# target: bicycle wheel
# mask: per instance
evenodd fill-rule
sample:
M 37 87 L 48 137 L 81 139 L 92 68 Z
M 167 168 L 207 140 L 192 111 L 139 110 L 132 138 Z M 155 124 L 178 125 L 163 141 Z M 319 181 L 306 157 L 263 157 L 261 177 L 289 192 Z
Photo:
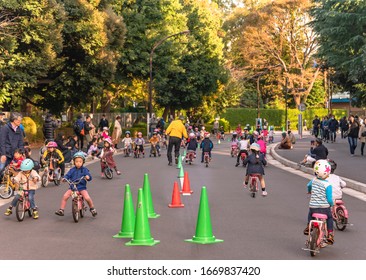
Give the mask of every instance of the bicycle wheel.
M 46 187 L 48 184 L 48 170 L 45 170 L 41 178 L 41 181 L 42 187 Z
M 342 207 L 337 207 L 336 210 L 337 219 L 335 220 L 334 220 L 336 224 L 337 229 L 341 231 L 345 230 L 346 226 L 347 226 L 348 220 L 345 216 L 345 215 L 344 211 Z
M 104 173 L 107 179 L 112 179 L 113 177 L 113 172 L 108 166 L 106 169 L 105 167 Z
M 310 254 L 311 256 L 315 256 L 317 252 L 318 247 L 317 246 L 317 242 L 319 235 L 319 228 L 312 228 L 312 230 L 310 234 L 310 242 L 309 240 Z
M 14 193 L 14 191 L 11 186 L 7 186 L 7 184 L 1 184 L 0 187 L 0 196 L 2 199 L 6 199 L 11 197 Z
M 78 224 L 79 218 L 79 214 L 78 203 L 76 199 L 73 199 L 72 202 L 72 212 L 73 218 L 76 224 L 77 222 Z
M 56 186 L 60 185 L 61 181 L 61 170 L 58 170 L 58 171 L 57 175 L 53 175 L 55 176 L 54 183 Z
M 16 205 L 16 216 L 18 221 L 20 222 L 24 220 L 25 214 L 24 205 L 24 201 L 22 200 L 18 200 L 18 201 Z
M 79 211 L 81 219 L 82 218 L 85 216 L 85 209 L 86 211 L 85 203 L 83 199 L 82 198 L 79 202 L 81 205 L 81 209 Z

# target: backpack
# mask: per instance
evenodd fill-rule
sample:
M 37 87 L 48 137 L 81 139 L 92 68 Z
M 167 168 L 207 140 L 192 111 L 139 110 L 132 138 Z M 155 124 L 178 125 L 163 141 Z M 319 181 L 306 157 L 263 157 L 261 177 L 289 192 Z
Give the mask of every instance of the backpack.
M 81 128 L 78 122 L 76 121 L 75 120 L 73 127 L 74 131 L 76 134 L 80 134 L 81 130 Z

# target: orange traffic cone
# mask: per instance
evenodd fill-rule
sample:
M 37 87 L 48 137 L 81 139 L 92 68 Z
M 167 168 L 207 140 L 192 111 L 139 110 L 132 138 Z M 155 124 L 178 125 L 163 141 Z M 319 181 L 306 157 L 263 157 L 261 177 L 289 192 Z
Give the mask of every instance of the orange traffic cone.
M 179 189 L 178 182 L 175 181 L 174 184 L 172 198 L 172 203 L 167 206 L 170 208 L 183 208 L 184 206 L 184 205 L 181 201 L 181 199 Z
M 185 172 L 184 175 L 183 187 L 182 188 L 181 194 L 186 195 L 190 195 L 194 192 L 190 189 L 190 183 L 188 175 L 188 172 Z

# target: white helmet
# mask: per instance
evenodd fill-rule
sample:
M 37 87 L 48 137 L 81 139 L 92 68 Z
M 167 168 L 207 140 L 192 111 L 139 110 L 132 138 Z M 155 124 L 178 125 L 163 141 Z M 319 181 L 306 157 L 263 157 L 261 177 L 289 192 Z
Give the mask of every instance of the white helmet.
M 313 169 L 316 176 L 321 179 L 326 179 L 329 175 L 331 171 L 331 167 L 328 161 L 326 160 L 319 160 L 317 161 L 316 161 Z
M 254 131 L 253 134 L 254 136 L 258 136 L 259 135 L 258 131 Z
M 194 133 L 190 133 L 189 136 L 191 138 L 195 138 L 195 134 Z
M 254 143 L 250 145 L 250 149 L 255 151 L 258 152 L 260 151 L 260 147 L 259 144 L 255 143 Z

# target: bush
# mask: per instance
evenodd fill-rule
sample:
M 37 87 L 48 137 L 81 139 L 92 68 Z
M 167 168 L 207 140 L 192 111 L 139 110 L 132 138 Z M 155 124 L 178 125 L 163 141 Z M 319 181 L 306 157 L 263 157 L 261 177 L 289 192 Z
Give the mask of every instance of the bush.
M 22 121 L 22 125 L 23 124 L 26 136 L 29 142 L 33 142 L 37 140 L 37 125 L 32 118 L 28 117 L 24 117 Z

